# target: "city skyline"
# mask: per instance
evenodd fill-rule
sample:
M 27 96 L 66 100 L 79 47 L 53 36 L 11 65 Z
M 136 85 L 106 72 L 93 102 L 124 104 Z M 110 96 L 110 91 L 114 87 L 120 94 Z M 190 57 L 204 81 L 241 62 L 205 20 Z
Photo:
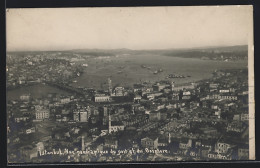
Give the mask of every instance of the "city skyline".
M 57 163 L 72 164 L 76 163 L 133 162 L 219 161 L 255 160 L 255 123 L 253 25 L 253 6 L 238 6 L 148 7 L 104 8 L 18 9 L 7 9 L 6 94 L 7 148 L 8 164 L 36 164 Z

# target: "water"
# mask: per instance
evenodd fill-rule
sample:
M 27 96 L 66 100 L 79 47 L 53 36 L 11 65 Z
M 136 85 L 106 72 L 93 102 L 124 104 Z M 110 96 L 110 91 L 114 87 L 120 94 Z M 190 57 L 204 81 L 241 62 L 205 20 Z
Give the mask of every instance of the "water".
M 87 63 L 89 67 L 84 67 L 84 72 L 81 76 L 76 78 L 77 83 L 71 83 L 75 87 L 91 87 L 97 89 L 101 89 L 103 85 L 103 89 L 107 89 L 106 84 L 108 76 L 112 79 L 112 85 L 131 86 L 135 83 L 139 83 L 142 81 L 149 81 L 153 82 L 166 79 L 164 78 L 170 74 L 177 74 L 186 76 L 188 75 L 192 77 L 173 79 L 169 79 L 178 84 L 197 81 L 211 77 L 213 72 L 217 69 L 239 69 L 247 67 L 247 61 L 227 62 L 223 62 L 207 60 L 184 58 L 172 57 L 153 55 L 139 55 L 135 56 L 124 56 L 99 59 L 90 58 L 85 61 L 81 62 L 81 64 Z M 34 98 L 40 98 L 45 96 L 49 93 L 56 93 L 65 95 L 70 94 L 65 91 L 48 85 L 38 84 L 39 85 L 27 86 L 12 90 L 7 92 L 7 100 L 19 99 L 20 95 L 25 94 L 30 94 Z M 157 74 L 153 74 L 154 71 L 159 69 L 162 68 L 163 72 Z M 146 68 L 142 68 L 141 65 L 145 65 L 146 67 L 150 67 L 150 70 Z
M 36 84 L 38 85 L 26 86 L 19 88 L 11 90 L 10 90 L 6 92 L 7 100 L 15 100 L 20 99 L 20 96 L 24 94 L 30 94 L 32 98 L 39 98 L 46 97 L 48 93 L 56 93 L 66 95 L 70 94 L 69 93 L 63 90 L 59 89 L 58 88 L 47 85 L 41 84 Z
M 112 80 L 113 86 L 117 85 L 126 86 L 133 86 L 134 83 L 139 83 L 142 81 L 149 81 L 153 82 L 166 79 L 165 77 L 171 74 L 175 74 L 187 76 L 191 76 L 192 77 L 169 79 L 178 84 L 197 81 L 211 77 L 213 72 L 217 69 L 238 69 L 247 67 L 247 61 L 227 62 L 186 58 L 172 57 L 153 55 L 139 55 L 135 56 L 128 56 L 112 57 L 108 59 L 91 59 L 87 60 L 89 66 L 84 68 L 85 70 L 84 74 L 77 78 L 77 83 L 71 84 L 76 87 L 80 86 L 83 87 L 91 87 L 97 89 L 103 88 L 101 84 L 106 83 L 109 76 Z M 153 72 L 161 68 L 164 71 L 155 75 Z M 150 70 L 146 68 L 142 68 L 141 65 L 145 65 L 146 67 L 150 67 Z

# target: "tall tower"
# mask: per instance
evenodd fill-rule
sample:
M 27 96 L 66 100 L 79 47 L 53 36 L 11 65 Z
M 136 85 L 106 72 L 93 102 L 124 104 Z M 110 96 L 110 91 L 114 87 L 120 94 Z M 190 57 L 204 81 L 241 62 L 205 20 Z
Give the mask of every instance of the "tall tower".
M 171 91 L 173 91 L 174 85 L 175 82 L 171 82 Z
M 109 122 L 108 129 L 110 135 L 111 132 L 111 117 L 109 112 Z
M 107 106 L 103 106 L 104 116 L 106 117 L 108 114 L 108 107 Z
M 171 143 L 171 134 L 169 132 L 168 137 L 168 143 Z
M 85 149 L 84 138 L 84 136 L 81 137 L 82 145 L 82 151 L 86 150 Z
M 108 79 L 108 90 L 110 95 L 112 95 L 112 81 L 109 77 Z

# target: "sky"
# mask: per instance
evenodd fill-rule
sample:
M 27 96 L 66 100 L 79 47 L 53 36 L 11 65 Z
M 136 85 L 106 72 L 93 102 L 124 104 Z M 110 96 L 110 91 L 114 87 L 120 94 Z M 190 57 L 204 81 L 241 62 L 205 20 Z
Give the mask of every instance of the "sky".
M 225 6 L 169 7 L 150 7 L 90 8 L 64 8 L 10 9 L 6 12 L 6 27 L 7 51 L 65 50 L 76 49 L 115 49 L 119 48 L 138 49 L 160 49 L 189 48 L 211 46 L 220 46 L 243 45 L 247 44 L 249 35 L 252 30 L 252 13 L 253 11 L 252 6 L 243 6 L 237 5 L 235 6 Z

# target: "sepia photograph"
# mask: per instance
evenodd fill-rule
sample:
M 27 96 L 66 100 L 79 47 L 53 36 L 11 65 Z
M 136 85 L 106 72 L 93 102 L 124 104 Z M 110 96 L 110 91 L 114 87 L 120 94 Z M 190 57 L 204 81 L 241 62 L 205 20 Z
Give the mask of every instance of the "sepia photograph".
M 180 162 L 205 161 L 242 161 L 255 160 L 255 110 L 254 87 L 253 5 L 227 5 L 225 6 L 172 6 L 150 7 L 89 7 L 67 8 L 6 8 L 6 92 L 7 136 L 7 164 L 92 163 Z

